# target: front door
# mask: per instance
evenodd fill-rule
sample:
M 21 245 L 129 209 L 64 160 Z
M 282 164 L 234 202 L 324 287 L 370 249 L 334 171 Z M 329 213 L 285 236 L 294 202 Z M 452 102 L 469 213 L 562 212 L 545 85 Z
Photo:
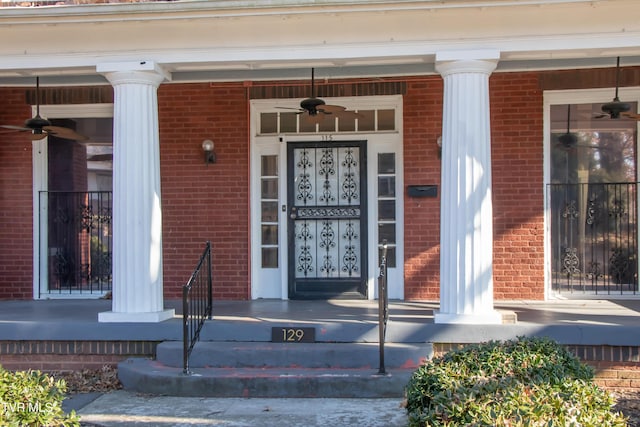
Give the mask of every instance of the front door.
M 288 197 L 289 298 L 300 299 L 343 297 L 348 298 L 366 298 L 367 265 L 366 146 L 366 141 L 352 141 L 346 142 L 326 141 L 322 142 L 295 142 L 288 144 L 288 181 Z

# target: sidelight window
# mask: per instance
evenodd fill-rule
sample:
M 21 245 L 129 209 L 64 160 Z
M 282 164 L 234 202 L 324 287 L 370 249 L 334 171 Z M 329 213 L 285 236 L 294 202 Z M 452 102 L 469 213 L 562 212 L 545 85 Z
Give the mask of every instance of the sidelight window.
M 396 203 L 397 199 L 396 190 L 396 157 L 395 153 L 379 153 L 377 161 L 377 169 L 378 191 L 377 197 L 378 211 L 378 239 L 379 253 L 382 254 L 382 246 L 385 240 L 387 243 L 387 266 L 391 268 L 396 268 Z
M 278 233 L 279 229 L 278 220 L 278 188 L 279 184 L 278 167 L 278 155 L 265 155 L 261 157 L 261 194 L 260 198 L 261 208 L 261 264 L 263 268 L 278 268 Z

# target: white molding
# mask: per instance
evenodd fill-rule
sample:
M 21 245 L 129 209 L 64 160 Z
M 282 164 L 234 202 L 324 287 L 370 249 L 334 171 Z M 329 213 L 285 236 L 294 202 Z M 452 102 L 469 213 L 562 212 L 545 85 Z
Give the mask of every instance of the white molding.
M 272 135 L 258 136 L 259 114 L 266 112 L 283 112 L 278 107 L 298 108 L 301 99 L 272 99 L 254 100 L 250 101 L 251 143 L 251 163 L 250 180 L 251 194 L 250 221 L 252 229 L 250 234 L 252 243 L 251 278 L 252 299 L 259 298 L 261 293 L 257 292 L 261 278 L 259 243 L 260 239 L 259 228 L 259 156 L 268 153 L 278 154 L 280 161 L 280 206 L 287 203 L 286 161 L 287 149 L 287 140 L 304 141 L 318 141 L 329 133 L 335 141 L 367 140 L 367 164 L 368 222 L 367 275 L 368 299 L 377 298 L 376 279 L 378 275 L 377 236 L 377 182 L 375 170 L 376 162 L 374 156 L 383 151 L 396 153 L 396 193 L 397 268 L 389 269 L 389 298 L 394 299 L 404 299 L 404 199 L 402 118 L 403 114 L 403 98 L 400 94 L 384 96 L 343 97 L 323 98 L 327 104 L 335 104 L 344 106 L 348 109 L 394 109 L 396 113 L 396 131 L 374 133 L 368 132 L 328 132 Z M 281 299 L 288 299 L 287 213 L 280 211 L 280 285 Z
M 165 67 L 168 72 L 209 71 L 246 71 L 262 69 L 282 70 L 323 65 L 329 67 L 425 64 L 425 73 L 431 73 L 434 57 L 438 52 L 486 49 L 501 52 L 500 61 L 536 61 L 640 55 L 640 33 L 636 20 L 639 5 L 636 0 L 597 1 L 585 0 L 543 0 L 425 1 L 419 2 L 362 0 L 350 2 L 328 0 L 309 2 L 300 1 L 250 2 L 243 1 L 130 3 L 121 5 L 91 5 L 32 8 L 4 8 L 0 22 L 0 39 L 14 41 L 0 46 L 0 75 L 14 77 L 38 73 L 42 75 L 95 75 L 104 63 L 136 62 L 143 58 Z M 331 28 L 330 32 L 307 31 L 310 28 Z M 48 50 L 41 51 L 41 40 L 48 40 Z M 571 14 L 572 20 L 552 19 Z M 235 81 L 250 80 L 240 75 Z M 72 38 L 68 34 L 82 34 Z
M 109 103 L 110 104 L 77 104 L 55 105 L 40 105 L 40 113 L 42 117 L 49 118 L 109 118 L 113 117 L 113 104 Z M 35 115 L 35 106 L 32 111 Z

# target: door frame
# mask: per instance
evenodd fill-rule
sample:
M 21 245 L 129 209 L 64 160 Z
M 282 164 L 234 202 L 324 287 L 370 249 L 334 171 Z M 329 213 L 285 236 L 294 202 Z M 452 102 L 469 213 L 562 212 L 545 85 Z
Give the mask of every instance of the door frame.
M 369 251 L 368 240 L 368 209 L 367 186 L 368 182 L 367 173 L 367 140 L 344 140 L 338 139 L 331 141 L 290 141 L 287 145 L 287 168 L 286 172 L 287 182 L 292 182 L 295 172 L 294 158 L 293 154 L 294 150 L 301 147 L 313 149 L 320 148 L 329 148 L 333 146 L 340 148 L 347 147 L 359 147 L 358 157 L 360 214 L 359 239 L 360 274 L 358 279 L 350 280 L 354 283 L 358 283 L 358 291 L 336 294 L 329 292 L 325 293 L 319 292 L 309 292 L 305 297 L 304 292 L 297 292 L 295 288 L 296 279 L 295 274 L 295 233 L 294 220 L 290 217 L 294 208 L 293 201 L 295 197 L 295 189 L 293 185 L 288 186 L 286 198 L 288 215 L 287 220 L 287 247 L 290 249 L 288 253 L 288 278 L 287 282 L 288 298 L 293 299 L 311 299 L 339 297 L 367 298 L 368 294 L 367 280 Z M 333 279 L 318 278 L 308 280 L 312 282 L 330 281 Z M 347 282 L 346 278 L 337 278 L 336 281 Z
M 39 192 L 48 190 L 48 138 L 32 141 L 33 200 L 33 299 L 47 299 L 98 298 L 102 295 L 94 294 L 48 294 L 48 244 L 47 240 L 48 232 L 47 225 L 48 211 L 47 206 L 40 206 L 40 199 Z M 100 104 L 45 105 L 40 105 L 40 115 L 44 118 L 50 119 L 81 118 L 113 118 L 114 105 L 110 103 Z M 32 106 L 32 115 L 36 115 L 36 106 Z
M 260 114 L 279 112 L 279 107 L 298 108 L 300 99 L 263 99 L 250 101 L 250 243 L 251 274 L 250 285 L 251 299 L 261 299 L 266 298 L 288 300 L 288 266 L 287 241 L 287 212 L 282 209 L 286 202 L 287 187 L 286 178 L 286 157 L 288 141 L 307 142 L 328 140 L 341 141 L 367 140 L 367 168 L 368 184 L 367 193 L 371 199 L 377 194 L 377 171 L 375 158 L 382 153 L 394 153 L 396 160 L 396 228 L 397 243 L 396 249 L 397 266 L 388 269 L 389 299 L 404 300 L 404 205 L 403 154 L 403 95 L 323 98 L 327 103 L 345 106 L 348 110 L 367 109 L 395 109 L 395 131 L 343 133 L 337 132 L 300 133 L 294 134 L 281 133 L 264 135 L 260 134 Z M 279 163 L 279 202 L 280 210 L 278 219 L 280 248 L 277 268 L 265 269 L 261 265 L 260 161 L 263 155 L 277 156 Z M 379 273 L 377 242 L 378 236 L 377 203 L 369 201 L 368 214 L 368 244 L 367 299 L 377 299 L 377 277 Z
M 555 296 L 552 290 L 552 270 L 551 205 L 547 192 L 547 187 L 551 180 L 551 105 L 596 103 L 609 102 L 614 94 L 615 88 L 603 88 L 598 89 L 554 90 L 544 91 L 543 96 L 543 186 L 544 204 L 543 208 L 544 248 L 544 300 L 553 299 Z M 623 87 L 619 89 L 619 98 L 628 102 L 636 102 L 640 110 L 640 87 Z M 640 174 L 640 120 L 637 124 L 636 153 L 636 173 Z M 639 232 L 636 241 L 640 242 L 640 227 L 638 227 Z M 581 294 L 580 298 L 588 297 L 588 295 Z M 637 202 L 637 206 L 640 207 L 640 198 Z M 640 268 L 640 258 L 637 266 Z M 596 298 L 603 298 L 600 294 Z M 562 295 L 564 299 L 568 295 Z

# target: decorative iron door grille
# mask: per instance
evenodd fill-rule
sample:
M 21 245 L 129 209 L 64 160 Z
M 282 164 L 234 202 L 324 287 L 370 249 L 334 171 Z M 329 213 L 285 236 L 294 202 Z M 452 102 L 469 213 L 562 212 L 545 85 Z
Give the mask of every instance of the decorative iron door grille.
M 636 294 L 638 290 L 638 268 L 637 183 L 590 183 L 586 184 L 548 184 L 548 191 L 551 208 L 552 282 L 552 290 L 562 293 L 571 293 L 575 292 L 599 294 Z
M 366 251 L 367 247 L 366 164 L 366 141 L 350 142 L 290 143 L 288 149 L 288 195 L 289 217 L 288 229 L 289 257 L 289 298 L 366 297 L 367 262 Z
M 41 277 L 47 277 L 48 288 L 41 293 L 48 294 L 102 294 L 112 289 L 112 191 L 90 191 L 88 192 L 40 192 L 40 212 L 47 212 L 46 218 L 40 218 L 41 222 L 46 221 L 47 231 L 41 244 L 45 243 L 46 250 L 40 250 L 40 255 L 47 254 L 47 272 L 41 272 Z

